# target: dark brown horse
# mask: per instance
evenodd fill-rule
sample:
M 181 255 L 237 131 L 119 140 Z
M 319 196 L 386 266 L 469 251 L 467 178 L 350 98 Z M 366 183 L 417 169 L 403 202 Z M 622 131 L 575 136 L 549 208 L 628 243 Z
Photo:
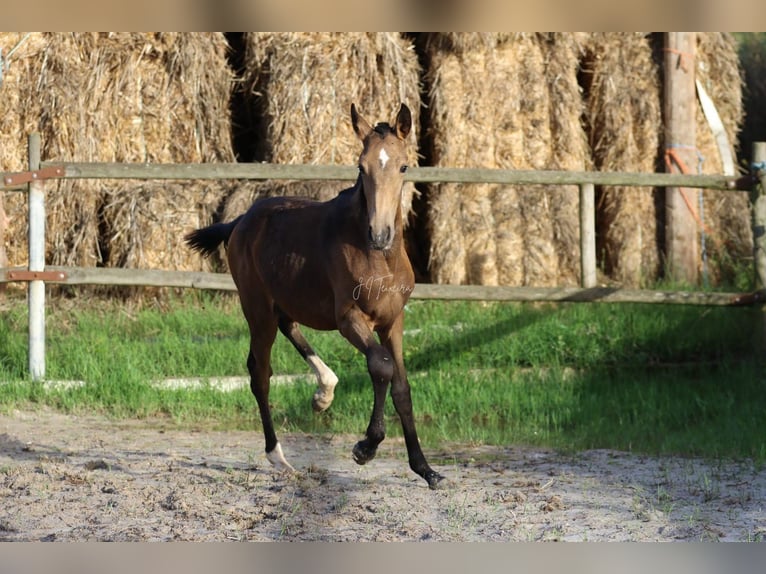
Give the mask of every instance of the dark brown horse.
M 208 256 L 223 242 L 227 245 L 228 262 L 252 336 L 247 364 L 264 429 L 266 457 L 279 471 L 292 471 L 275 434 L 269 406 L 270 353 L 278 328 L 291 342 L 315 372 L 319 386 L 313 398 L 314 410 L 322 411 L 331 405 L 337 378 L 315 353 L 299 330 L 299 323 L 319 330 L 337 330 L 365 356 L 374 391 L 372 415 L 364 438 L 353 447 L 353 459 L 360 465 L 372 459 L 385 434 L 384 404 L 390 383 L 394 406 L 401 420 L 411 469 L 426 480 L 433 490 L 444 478 L 429 467 L 418 440 L 402 349 L 404 307 L 414 287 L 414 274 L 403 243 L 401 197 L 407 162 L 407 139 L 411 129 L 411 112 L 403 103 L 394 121 L 371 126 L 351 105 L 351 117 L 353 129 L 363 144 L 356 184 L 326 203 L 292 197 L 275 197 L 256 201 L 248 211 L 231 222 L 215 224 L 188 234 L 185 241 L 194 249 Z

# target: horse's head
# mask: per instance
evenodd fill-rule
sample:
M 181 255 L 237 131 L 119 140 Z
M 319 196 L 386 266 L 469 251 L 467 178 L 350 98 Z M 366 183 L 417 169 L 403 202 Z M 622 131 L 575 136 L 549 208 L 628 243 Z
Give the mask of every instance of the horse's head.
M 407 169 L 407 145 L 406 140 L 411 130 L 412 123 L 410 109 L 402 103 L 395 119 L 392 123 L 378 123 L 374 128 L 358 113 L 353 103 L 351 109 L 352 124 L 355 132 L 364 145 L 358 164 L 366 203 L 369 228 L 369 241 L 372 248 L 379 250 L 391 249 L 396 233 L 397 216 L 400 212 L 401 196 L 405 173 Z

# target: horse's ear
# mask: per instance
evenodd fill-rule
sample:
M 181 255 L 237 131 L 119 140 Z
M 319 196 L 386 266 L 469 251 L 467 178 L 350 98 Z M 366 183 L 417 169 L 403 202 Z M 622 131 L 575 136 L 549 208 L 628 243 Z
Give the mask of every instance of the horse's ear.
M 363 141 L 372 130 L 372 128 L 368 122 L 358 113 L 355 104 L 351 103 L 351 115 L 352 125 L 355 132 L 359 139 Z
M 412 121 L 411 113 L 408 107 L 403 103 L 402 103 L 394 123 L 397 136 L 404 141 L 411 131 Z

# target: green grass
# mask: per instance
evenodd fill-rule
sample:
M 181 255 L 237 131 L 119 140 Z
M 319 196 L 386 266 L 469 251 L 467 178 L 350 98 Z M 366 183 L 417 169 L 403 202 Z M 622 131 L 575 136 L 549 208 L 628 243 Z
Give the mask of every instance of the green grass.
M 647 305 L 569 304 L 520 304 L 414 301 L 409 304 L 405 332 L 405 355 L 422 442 L 431 447 L 455 441 L 475 443 L 540 445 L 562 449 L 611 448 L 647 453 L 766 458 L 766 379 L 752 339 L 760 310 Z M 100 412 L 116 417 L 167 417 L 183 425 L 203 425 L 221 428 L 259 428 L 254 400 L 247 390 L 223 393 L 208 388 L 178 391 L 156 389 L 150 382 L 167 377 L 246 376 L 247 328 L 234 297 L 195 293 L 155 306 L 138 309 L 89 301 L 54 299 L 48 308 L 47 373 L 48 380 L 85 380 L 85 387 L 54 391 L 27 380 L 26 315 L 24 300 L 8 304 L 0 320 L 0 382 L 0 410 L 44 405 L 69 412 Z M 305 330 L 308 339 L 341 379 L 332 408 L 317 416 L 309 407 L 314 384 L 273 385 L 270 398 L 277 430 L 363 434 L 371 411 L 372 392 L 363 358 L 339 334 Z M 271 361 L 275 374 L 310 373 L 306 365 L 285 339 L 278 335 Z M 389 437 L 401 434 L 390 400 L 386 412 Z

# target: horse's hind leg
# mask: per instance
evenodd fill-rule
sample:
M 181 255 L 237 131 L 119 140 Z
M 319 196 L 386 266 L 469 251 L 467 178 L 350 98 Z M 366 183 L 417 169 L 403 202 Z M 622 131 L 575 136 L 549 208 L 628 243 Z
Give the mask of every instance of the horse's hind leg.
M 251 377 L 250 386 L 258 405 L 264 433 L 266 457 L 276 470 L 283 472 L 290 472 L 295 471 L 285 458 L 275 432 L 269 405 L 269 398 L 270 378 L 272 374 L 270 363 L 270 353 L 276 334 L 277 326 L 275 317 L 263 314 L 255 315 L 257 322 L 253 322 L 252 316 L 245 310 L 250 328 L 251 342 L 247 365 Z
M 334 389 L 338 382 L 338 378 L 335 374 L 320 358 L 309 344 L 301 332 L 297 323 L 282 314 L 279 320 L 279 329 L 292 344 L 315 373 L 318 387 L 313 396 L 312 405 L 314 411 L 321 412 L 327 409 L 332 403 L 334 396 Z

